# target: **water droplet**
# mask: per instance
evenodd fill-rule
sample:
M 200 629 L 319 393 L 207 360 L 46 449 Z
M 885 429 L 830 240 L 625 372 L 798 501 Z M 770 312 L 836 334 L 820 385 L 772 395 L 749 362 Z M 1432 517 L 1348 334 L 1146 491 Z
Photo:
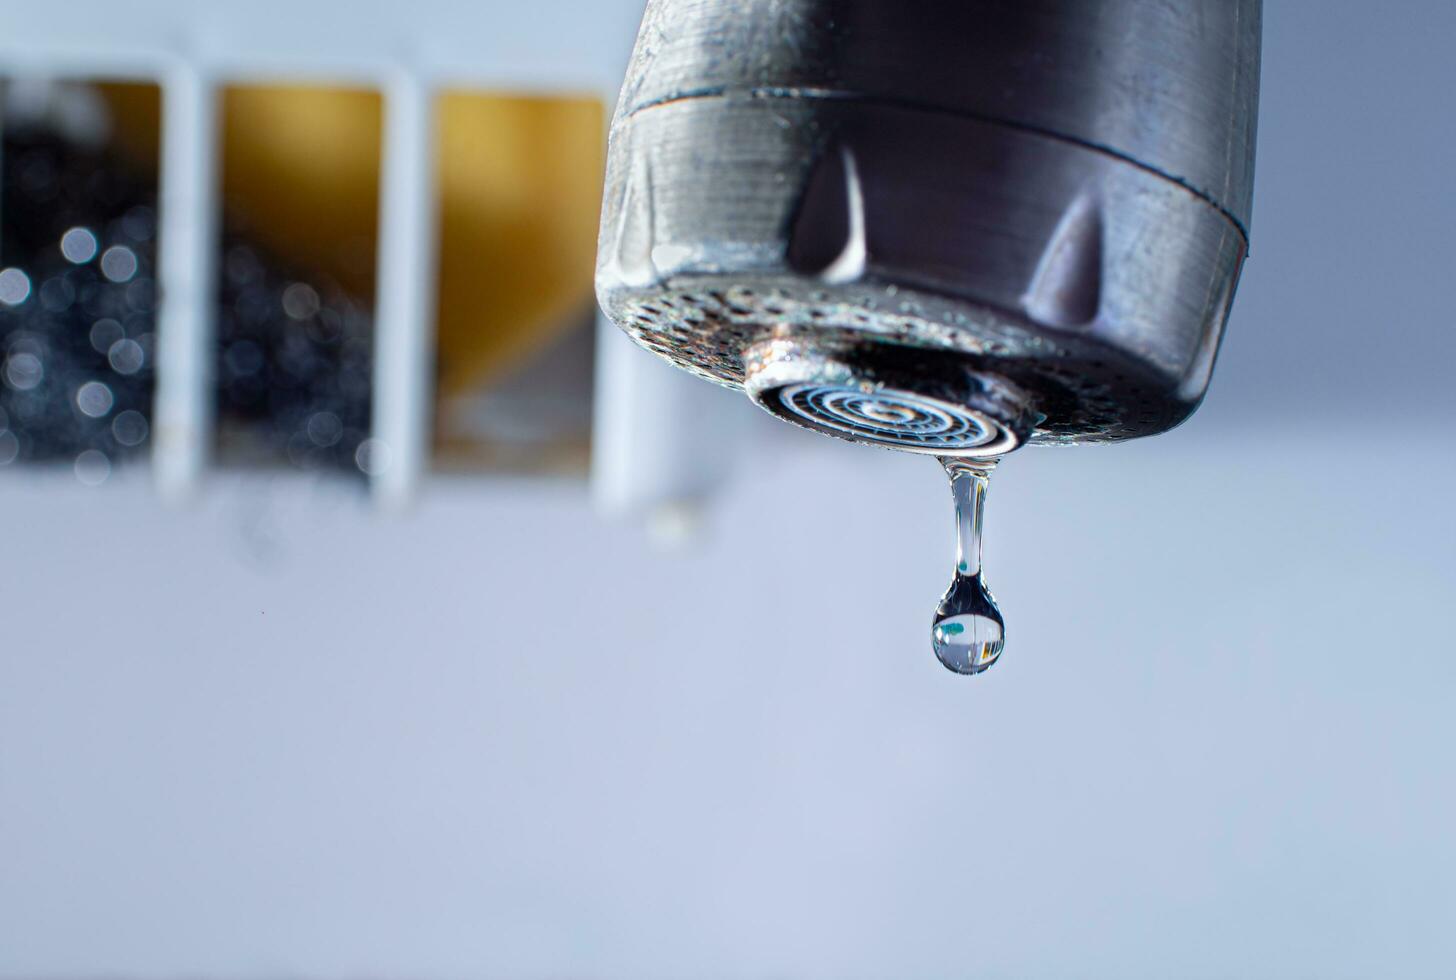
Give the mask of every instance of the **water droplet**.
M 76 478 L 83 484 L 89 486 L 98 486 L 105 482 L 111 473 L 111 466 L 109 458 L 102 452 L 92 449 L 80 452 L 75 459 L 73 466 Z
M 128 409 L 118 414 L 112 422 L 112 432 L 118 443 L 128 448 L 138 446 L 147 438 L 149 427 L 146 417 L 137 411 Z
M 114 245 L 103 251 L 100 262 L 102 273 L 109 280 L 116 283 L 122 283 L 131 280 L 138 270 L 138 260 L 134 252 L 126 246 Z
M 99 353 L 106 354 L 115 343 L 124 337 L 124 329 L 118 320 L 110 318 L 103 318 L 94 322 L 89 333 L 89 338 L 92 348 Z
M 284 291 L 282 298 L 282 304 L 285 314 L 295 320 L 306 320 L 318 314 L 321 306 L 321 300 L 316 290 L 308 284 L 296 282 L 288 286 Z
M 111 345 L 107 354 L 108 362 L 112 369 L 121 375 L 131 375 L 140 370 L 145 361 L 145 351 L 139 342 L 129 339 L 120 339 Z
M 109 386 L 101 382 L 92 380 L 86 382 L 79 387 L 75 397 L 77 406 L 84 415 L 91 418 L 100 418 L 109 413 L 114 403 L 114 396 Z
M 358 469 L 365 474 L 371 476 L 378 475 L 386 471 L 389 465 L 389 446 L 381 440 L 373 438 L 369 438 L 362 441 L 356 449 L 355 459 Z
M 39 299 L 42 309 L 50 313 L 63 313 L 71 307 L 76 297 L 75 289 L 67 279 L 59 277 L 54 277 L 45 281 L 41 286 L 39 292 Z
M 331 412 L 324 411 L 312 414 L 306 424 L 306 431 L 309 438 L 316 445 L 322 447 L 332 446 L 338 442 L 343 432 L 343 426 L 338 416 Z
M 41 359 L 34 354 L 27 352 L 12 353 L 6 360 L 4 367 L 4 381 L 13 389 L 19 391 L 28 391 L 38 386 L 44 377 L 44 365 Z
M 27 299 L 31 291 L 31 283 L 29 277 L 21 270 L 13 267 L 0 270 L 0 302 L 8 306 L 18 306 Z
M 941 462 L 949 478 L 955 503 L 957 527 L 957 561 L 955 578 L 937 608 L 932 628 L 932 645 L 937 657 L 948 669 L 961 674 L 978 674 L 997 662 L 1004 645 L 1004 619 L 983 578 L 981 563 L 981 537 L 985 497 L 995 460 L 974 460 L 943 458 Z
M 84 264 L 94 258 L 98 250 L 98 243 L 95 235 L 88 228 L 77 226 L 69 229 L 61 236 L 60 249 L 64 257 L 73 264 Z

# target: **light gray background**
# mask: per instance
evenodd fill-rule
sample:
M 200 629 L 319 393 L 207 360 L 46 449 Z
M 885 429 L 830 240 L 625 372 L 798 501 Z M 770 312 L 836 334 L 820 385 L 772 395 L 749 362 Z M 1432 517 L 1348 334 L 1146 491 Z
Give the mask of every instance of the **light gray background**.
M 928 617 L 951 569 L 949 500 L 931 463 L 835 445 L 763 420 L 695 553 L 664 557 L 635 529 L 601 523 L 575 483 L 442 478 L 413 515 L 381 520 L 350 493 L 293 479 L 225 478 L 192 510 L 158 505 L 138 472 L 91 492 L 62 476 L 3 474 L 0 520 L 0 975 L 163 977 L 1439 977 L 1456 961 L 1456 712 L 1456 516 L 1453 197 L 1452 4 L 1269 0 L 1254 254 L 1208 404 L 1183 430 L 1139 445 L 1017 455 L 997 475 L 990 502 L 987 570 L 1008 617 L 1008 651 L 994 671 L 974 682 L 947 675 L 928 653 Z

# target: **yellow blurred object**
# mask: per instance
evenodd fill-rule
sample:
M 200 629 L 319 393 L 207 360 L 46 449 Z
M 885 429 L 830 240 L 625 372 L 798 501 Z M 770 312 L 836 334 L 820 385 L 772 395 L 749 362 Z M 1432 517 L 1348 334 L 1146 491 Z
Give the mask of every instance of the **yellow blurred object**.
M 577 315 L 590 305 L 604 159 L 604 108 L 597 99 L 507 97 L 450 91 L 438 100 L 439 182 L 442 203 L 439 311 L 440 382 L 445 395 L 463 390 L 513 366 L 579 320 Z
M 247 234 L 284 261 L 303 269 L 327 274 L 367 301 L 373 294 L 383 99 L 373 91 L 295 86 L 233 86 L 222 91 L 221 160 L 223 201 L 230 214 L 245 223 Z M 156 86 L 108 83 L 101 87 L 114 113 L 117 142 L 132 156 L 153 167 L 157 166 L 160 132 L 160 93 Z
M 505 96 L 461 91 L 442 93 L 437 102 L 437 176 L 441 211 L 437 326 L 439 373 L 443 397 L 464 391 L 512 368 L 555 338 L 590 301 L 604 150 L 604 107 L 598 99 Z M 222 111 L 222 180 L 227 209 L 245 222 L 249 236 L 298 269 L 324 272 L 367 300 L 373 295 L 383 104 L 378 92 L 335 88 L 248 85 L 224 89 Z M 118 141 L 135 157 L 156 166 L 160 107 L 156 86 L 108 83 L 102 87 L 116 116 Z
M 223 90 L 221 167 L 225 205 L 245 222 L 245 234 L 302 271 L 323 271 L 366 300 L 372 300 L 382 132 L 382 98 L 376 91 L 284 86 L 232 86 Z

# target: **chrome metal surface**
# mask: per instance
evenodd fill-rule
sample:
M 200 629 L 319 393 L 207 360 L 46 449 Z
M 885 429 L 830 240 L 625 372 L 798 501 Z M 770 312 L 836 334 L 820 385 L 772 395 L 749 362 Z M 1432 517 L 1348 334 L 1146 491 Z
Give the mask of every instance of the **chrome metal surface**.
M 1024 442 L 1036 421 L 1023 392 L 1001 379 L 977 373 L 960 359 L 936 354 L 928 358 L 911 348 L 870 351 L 853 346 L 840 350 L 820 336 L 784 331 L 748 349 L 745 360 L 746 390 L 756 404 L 780 418 L 830 436 L 871 445 L 948 458 L 1000 457 Z
M 1259 71 L 1261 0 L 803 0 L 650 0 L 624 87 L 622 107 L 627 116 L 658 104 L 687 99 L 747 94 L 760 99 L 880 101 L 999 122 L 1110 152 L 1204 195 L 1246 228 L 1250 212 Z
M 871 380 L 909 349 L 926 366 L 938 359 L 1017 388 L 1036 421 L 1023 438 L 1033 443 L 1117 440 L 1164 431 L 1191 414 L 1206 388 L 1246 248 L 1258 58 L 1258 1 L 944 2 L 654 0 L 648 8 L 612 134 L 598 270 L 598 293 L 607 314 L 645 347 L 702 376 L 729 386 L 745 385 L 748 351 L 790 330 L 801 347 L 821 346 Z

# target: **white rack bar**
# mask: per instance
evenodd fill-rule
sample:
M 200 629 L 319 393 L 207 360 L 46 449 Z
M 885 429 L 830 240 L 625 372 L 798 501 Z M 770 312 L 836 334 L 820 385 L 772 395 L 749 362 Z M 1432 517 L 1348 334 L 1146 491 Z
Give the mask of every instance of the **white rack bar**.
M 385 507 L 400 507 L 412 500 L 429 465 L 434 381 L 437 208 L 435 191 L 433 91 L 426 81 L 414 73 L 399 70 L 384 85 L 384 125 L 380 201 L 374 355 L 373 436 L 377 450 L 372 478 L 376 499 Z
M 5 114 L 8 89 L 8 80 L 0 76 L 0 182 L 3 182 L 5 163 L 3 149 L 3 139 L 6 123 Z M 3 235 L 3 201 L 0 201 L 0 235 Z M 0 237 L 0 246 L 3 246 L 3 237 Z
M 190 494 L 200 482 L 210 455 L 214 413 L 213 382 L 219 199 L 217 164 L 218 122 L 217 92 L 212 80 L 191 66 L 176 66 L 162 77 L 162 118 L 157 285 L 160 298 L 157 332 L 153 435 L 153 469 L 160 492 L 175 499 Z
M 599 317 L 597 337 L 591 483 L 594 503 L 601 512 L 611 516 L 655 522 L 690 512 L 714 493 L 735 465 L 738 448 L 753 410 L 746 400 L 670 365 L 638 347 L 604 317 Z

